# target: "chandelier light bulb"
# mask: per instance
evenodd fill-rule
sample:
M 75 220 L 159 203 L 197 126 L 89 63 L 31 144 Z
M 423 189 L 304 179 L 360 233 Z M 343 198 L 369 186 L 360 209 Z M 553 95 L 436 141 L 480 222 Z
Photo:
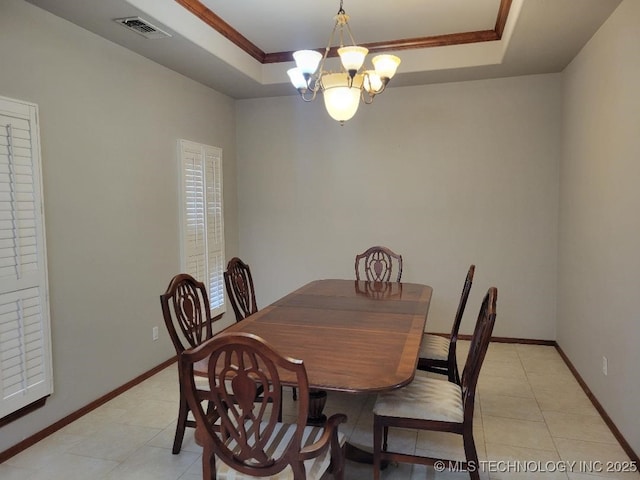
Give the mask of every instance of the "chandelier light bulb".
M 301 50 L 293 53 L 293 57 L 296 63 L 296 65 L 300 70 L 303 75 L 313 75 L 318 68 L 318 66 L 323 57 L 320 53 L 314 50 Z
M 383 79 L 391 79 L 395 74 L 398 67 L 400 63 L 400 58 L 394 55 L 384 54 L 374 57 L 372 60 L 376 73 Z
M 366 55 L 368 54 L 368 48 L 357 46 L 339 47 L 338 52 L 344 69 L 352 76 L 361 68 L 364 63 Z
M 322 80 L 323 84 L 323 92 L 325 104 L 328 113 L 333 119 L 342 123 L 352 118 L 357 111 L 360 101 L 360 94 L 363 79 L 361 74 L 357 76 L 352 80 L 344 73 L 335 73 L 323 76 Z
M 364 72 L 364 88 L 369 94 L 374 95 L 380 92 L 384 88 L 383 82 L 379 75 L 373 70 L 368 70 Z
M 307 82 L 300 68 L 296 67 L 288 70 L 287 69 L 287 73 L 292 83 L 297 90 L 306 90 L 307 86 Z

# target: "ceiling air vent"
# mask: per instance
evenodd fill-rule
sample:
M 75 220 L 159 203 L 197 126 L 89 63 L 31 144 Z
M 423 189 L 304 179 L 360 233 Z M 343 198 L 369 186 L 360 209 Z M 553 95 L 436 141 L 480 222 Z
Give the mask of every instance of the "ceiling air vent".
M 116 22 L 137 33 L 149 39 L 153 39 L 171 37 L 170 34 L 156 27 L 147 21 L 139 17 L 129 17 L 125 18 L 115 19 Z

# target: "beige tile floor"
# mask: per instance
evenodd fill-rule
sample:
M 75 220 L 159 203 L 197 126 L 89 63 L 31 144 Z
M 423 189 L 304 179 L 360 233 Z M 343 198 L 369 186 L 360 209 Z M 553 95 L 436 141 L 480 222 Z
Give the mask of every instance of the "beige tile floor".
M 474 430 L 480 461 L 485 461 L 482 479 L 542 479 L 595 480 L 606 478 L 639 479 L 639 473 L 601 472 L 609 462 L 629 462 L 628 458 L 553 347 L 492 343 L 480 376 Z M 173 365 L 0 465 L 0 479 L 5 480 L 72 480 L 76 479 L 133 480 L 196 480 L 201 478 L 201 448 L 194 443 L 193 430 L 188 428 L 180 455 L 171 454 L 178 402 L 177 371 Z M 341 412 L 348 414 L 349 422 L 341 427 L 353 443 L 371 445 L 372 406 L 376 397 L 329 393 L 326 413 Z M 462 444 L 458 435 L 392 430 L 389 437 L 392 446 L 414 452 L 463 458 Z M 438 473 L 431 467 L 400 464 L 390 466 L 382 474 L 383 480 L 443 479 L 468 479 L 467 473 L 451 472 Z M 372 466 L 346 462 L 346 480 L 372 479 Z M 293 412 L 294 405 L 289 388 L 285 393 L 285 412 Z M 462 342 L 460 355 L 462 363 L 467 343 Z M 547 472 L 534 471 L 543 467 Z

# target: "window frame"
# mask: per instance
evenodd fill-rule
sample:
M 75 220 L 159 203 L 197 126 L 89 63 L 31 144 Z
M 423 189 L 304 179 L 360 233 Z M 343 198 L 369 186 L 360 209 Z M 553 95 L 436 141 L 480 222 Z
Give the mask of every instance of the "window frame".
M 224 287 L 225 253 L 224 230 L 224 203 L 223 198 L 222 149 L 218 147 L 202 144 L 180 138 L 178 142 L 178 150 L 180 177 L 180 229 L 181 271 L 189 274 L 206 285 L 212 319 L 226 312 L 226 301 Z
M 29 407 L 39 402 L 53 393 L 53 370 L 47 261 L 38 108 L 36 104 L 0 96 L 0 119 L 5 118 L 8 123 L 1 125 L 6 141 L 0 141 L 0 161 L 2 217 L 2 273 L 0 277 L 0 397 L 0 419 L 17 418 L 14 414 L 29 411 Z M 12 230 L 13 236 L 6 236 Z

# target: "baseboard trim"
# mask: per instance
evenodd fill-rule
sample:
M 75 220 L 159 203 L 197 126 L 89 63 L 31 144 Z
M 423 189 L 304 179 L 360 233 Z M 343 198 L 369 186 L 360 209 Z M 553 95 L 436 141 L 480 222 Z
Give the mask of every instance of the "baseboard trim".
M 531 339 L 522 338 L 502 337 L 492 337 L 491 342 L 501 343 L 524 344 L 536 345 L 549 346 L 556 346 L 556 342 L 553 340 Z M 471 340 L 472 336 L 470 335 L 459 335 L 458 338 L 462 340 Z M 437 334 L 448 338 L 451 335 L 447 334 Z
M 610 430 L 625 452 L 634 463 L 640 468 L 640 459 L 638 455 L 632 448 L 587 385 L 571 362 L 556 341 L 552 340 L 527 339 L 503 337 L 492 337 L 491 341 L 499 343 L 508 343 L 538 345 L 549 346 L 555 347 L 559 354 L 574 376 L 591 402 L 599 413 Z M 458 339 L 465 340 L 470 340 L 472 335 L 459 335 Z M 449 334 L 438 334 L 449 338 Z
M 599 413 L 610 430 L 625 452 L 629 457 L 631 461 L 635 462 L 636 466 L 640 467 L 640 459 L 637 453 L 632 448 L 594 395 L 589 388 L 560 346 L 554 341 L 556 349 L 574 376 L 593 405 Z
M 148 371 L 133 379 L 125 384 L 102 396 L 83 407 L 75 411 L 51 425 L 29 437 L 10 448 L 0 453 L 0 464 L 24 450 L 28 448 L 88 413 L 113 399 L 119 395 L 144 381 L 177 361 L 177 356 L 174 356 Z

